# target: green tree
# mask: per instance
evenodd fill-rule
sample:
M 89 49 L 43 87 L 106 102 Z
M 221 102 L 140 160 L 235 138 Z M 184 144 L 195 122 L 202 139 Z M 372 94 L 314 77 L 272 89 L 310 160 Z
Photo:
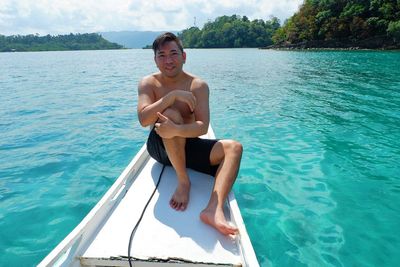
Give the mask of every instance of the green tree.
M 303 42 L 317 41 L 333 41 L 358 43 L 363 40 L 371 38 L 380 38 L 382 43 L 389 43 L 394 39 L 397 43 L 399 39 L 396 34 L 396 22 L 400 20 L 400 0 L 305 0 L 298 11 L 290 18 L 286 21 L 280 30 L 276 30 L 272 39 L 275 44 L 295 44 Z M 390 31 L 389 24 L 391 25 Z
M 208 22 L 200 29 L 193 27 L 183 30 L 179 35 L 183 42 L 185 47 L 198 48 L 219 48 L 242 47 L 263 47 L 272 44 L 272 37 L 276 30 L 280 28 L 279 20 L 275 17 L 271 17 L 271 19 L 266 21 L 259 19 L 251 21 L 246 16 L 242 17 L 235 15 L 230 16 L 222 16 L 217 18 L 212 22 Z
M 388 35 L 392 37 L 393 38 L 395 42 L 400 41 L 400 20 L 396 21 L 394 21 L 389 23 L 387 30 Z

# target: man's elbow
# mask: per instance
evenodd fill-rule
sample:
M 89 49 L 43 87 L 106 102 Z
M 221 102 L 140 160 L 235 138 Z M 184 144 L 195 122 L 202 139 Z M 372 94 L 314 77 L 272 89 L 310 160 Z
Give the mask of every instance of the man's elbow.
M 145 127 L 148 126 L 139 119 L 139 122 L 142 127 Z
M 208 133 L 208 124 L 203 124 L 201 128 L 201 135 L 204 135 Z
M 142 114 L 138 114 L 138 118 L 139 122 L 142 127 L 146 127 L 150 125 L 150 123 L 149 123 L 143 118 L 144 117 L 140 115 Z

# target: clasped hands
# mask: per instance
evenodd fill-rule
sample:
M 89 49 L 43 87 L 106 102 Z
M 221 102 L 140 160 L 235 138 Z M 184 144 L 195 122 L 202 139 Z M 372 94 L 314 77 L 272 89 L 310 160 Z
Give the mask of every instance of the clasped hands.
M 155 130 L 158 135 L 163 138 L 168 139 L 172 138 L 176 136 L 176 126 L 177 126 L 174 122 L 164 115 L 159 112 L 157 112 L 157 115 L 159 119 L 159 122 L 155 123 Z
M 171 119 L 157 111 L 158 121 L 155 125 L 155 130 L 158 135 L 163 138 L 168 139 L 172 138 L 177 136 L 177 124 L 171 120 Z M 194 112 L 196 105 L 196 99 L 192 92 L 185 91 L 181 90 L 174 90 L 166 96 L 172 98 L 171 105 L 177 100 L 184 102 L 188 105 L 191 112 Z

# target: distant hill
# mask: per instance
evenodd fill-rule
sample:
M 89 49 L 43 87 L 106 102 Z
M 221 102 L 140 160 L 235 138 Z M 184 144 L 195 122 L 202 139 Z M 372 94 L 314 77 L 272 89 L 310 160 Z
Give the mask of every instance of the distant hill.
M 54 51 L 77 50 L 93 50 L 116 49 L 122 49 L 122 46 L 108 41 L 98 34 L 94 33 L 76 34 L 72 34 L 66 35 L 51 36 L 51 35 L 42 36 L 30 34 L 25 36 L 17 35 L 8 36 L 0 35 L 0 52 L 9 52 L 32 51 Z
M 103 36 L 103 38 L 111 42 L 116 43 L 122 45 L 126 48 L 142 48 L 148 45 L 151 45 L 156 37 L 165 31 L 115 31 L 111 32 L 99 32 L 99 34 Z M 177 31 L 171 31 L 176 34 L 177 34 Z

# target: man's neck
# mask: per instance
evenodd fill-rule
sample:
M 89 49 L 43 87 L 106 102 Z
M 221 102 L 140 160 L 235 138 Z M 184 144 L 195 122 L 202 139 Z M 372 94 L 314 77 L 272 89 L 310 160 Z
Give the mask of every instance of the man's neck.
M 161 72 L 161 77 L 164 83 L 167 84 L 172 84 L 170 85 L 176 84 L 183 81 L 185 79 L 186 75 L 187 74 L 183 71 L 178 74 L 178 75 L 171 77 L 164 75 Z

